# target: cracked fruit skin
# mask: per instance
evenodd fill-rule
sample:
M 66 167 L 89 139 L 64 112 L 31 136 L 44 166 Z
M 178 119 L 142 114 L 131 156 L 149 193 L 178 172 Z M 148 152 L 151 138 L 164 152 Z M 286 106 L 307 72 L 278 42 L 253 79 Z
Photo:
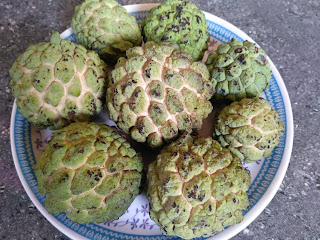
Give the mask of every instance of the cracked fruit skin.
M 261 97 L 256 99 L 244 99 L 239 102 L 234 102 L 230 105 L 224 108 L 218 116 L 215 126 L 215 134 L 218 138 L 218 140 L 223 147 L 229 148 L 231 152 L 247 163 L 253 162 L 259 160 L 263 157 L 268 157 L 280 141 L 280 137 L 284 134 L 284 124 L 279 119 L 279 114 L 276 110 L 272 109 L 269 102 Z
M 95 51 L 99 54 L 101 58 L 107 62 L 114 64 L 119 57 L 124 57 L 127 50 L 135 46 L 140 46 L 142 42 L 141 31 L 135 17 L 127 12 L 125 8 L 118 4 L 118 2 L 114 0 L 85 0 L 82 4 L 76 6 L 74 15 L 72 19 L 71 26 L 76 36 L 77 43 L 81 44 L 87 48 Z
M 120 136 L 116 129 L 105 125 L 93 123 L 74 123 L 66 127 L 55 132 L 45 150 L 36 164 L 34 168 L 38 183 L 38 189 L 40 194 L 46 194 L 46 199 L 44 204 L 49 213 L 55 214 L 66 212 L 67 216 L 74 222 L 82 224 L 92 222 L 98 223 L 116 220 L 125 212 L 138 194 L 141 178 L 141 172 L 143 167 L 141 155 L 135 151 L 125 139 Z
M 112 72 L 108 85 L 107 94 L 107 105 L 110 119 L 116 122 L 118 127 L 122 129 L 125 133 L 130 133 L 132 138 L 139 142 L 148 142 L 149 146 L 154 147 L 159 147 L 165 142 L 173 141 L 179 135 L 179 131 L 190 131 L 201 128 L 203 119 L 207 117 L 211 112 L 213 108 L 209 100 L 213 94 L 212 85 L 208 79 L 209 74 L 205 64 L 198 62 L 193 62 L 191 55 L 180 50 L 177 44 L 169 42 L 163 42 L 159 44 L 152 42 L 148 42 L 142 47 L 135 47 L 127 51 L 127 58 L 120 58 L 115 68 Z
M 59 129 L 73 122 L 89 120 L 90 116 L 97 114 L 102 110 L 102 102 L 101 100 L 104 96 L 107 73 L 107 66 L 94 51 L 88 51 L 83 46 L 77 45 L 67 40 L 62 40 L 58 32 L 54 32 L 49 43 L 44 42 L 29 46 L 25 52 L 18 57 L 9 71 L 11 78 L 10 84 L 13 96 L 15 97 L 19 112 L 29 121 L 40 128 Z
M 256 98 L 261 96 L 264 90 L 268 88 L 272 73 L 265 53 L 263 49 L 257 47 L 257 45 L 248 41 L 241 42 L 233 38 L 230 42 L 227 42 L 220 45 L 215 52 L 211 53 L 208 57 L 206 64 L 209 70 L 211 77 L 211 81 L 215 90 L 215 100 L 221 100 L 238 101 L 245 98 Z
M 145 41 L 153 41 L 157 43 L 164 41 L 168 41 L 177 43 L 182 51 L 190 53 L 195 61 L 202 60 L 204 53 L 208 48 L 208 43 L 210 39 L 207 22 L 202 11 L 197 8 L 195 4 L 189 1 L 179 0 L 166 0 L 160 5 L 152 9 L 147 17 L 142 22 L 142 30 Z
M 239 158 L 232 155 L 228 149 L 222 148 L 218 142 L 209 137 L 203 138 L 184 134 L 183 136 L 163 149 L 154 162 L 149 165 L 147 177 L 148 181 L 147 197 L 150 204 L 150 218 L 157 223 L 164 234 L 171 236 L 178 236 L 184 239 L 188 239 L 202 237 L 209 237 L 221 231 L 226 227 L 231 226 L 243 220 L 243 211 L 249 207 L 249 200 L 246 192 L 250 185 L 250 174 L 248 170 L 243 167 Z

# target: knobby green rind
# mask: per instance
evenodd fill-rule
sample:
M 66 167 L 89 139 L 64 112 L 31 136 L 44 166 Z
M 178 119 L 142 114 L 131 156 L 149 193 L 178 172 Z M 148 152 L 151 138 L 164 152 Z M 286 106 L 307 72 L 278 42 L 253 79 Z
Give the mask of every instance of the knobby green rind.
M 202 237 L 209 237 L 221 231 L 226 227 L 231 226 L 243 220 L 243 210 L 247 209 L 249 205 L 248 197 L 246 192 L 250 185 L 250 174 L 248 170 L 243 167 L 238 157 L 232 155 L 229 150 L 221 147 L 218 142 L 209 138 L 193 137 L 184 133 L 184 135 L 161 151 L 156 160 L 149 165 L 147 177 L 148 181 L 147 197 L 150 204 L 150 213 L 151 219 L 157 223 L 164 234 L 171 236 L 176 236 L 186 239 Z
M 71 26 L 76 36 L 77 42 L 82 45 L 97 52 L 104 61 L 114 63 L 118 60 L 119 57 L 124 57 L 127 50 L 135 46 L 140 46 L 142 41 L 141 32 L 140 28 L 134 16 L 129 14 L 116 0 L 86 0 L 75 8 L 75 12 L 72 19 Z
M 86 121 L 91 116 L 102 111 L 102 100 L 105 90 L 105 79 L 107 75 L 107 66 L 94 51 L 87 51 L 84 47 L 75 44 L 68 40 L 62 40 L 58 32 L 54 32 L 52 36 L 50 42 L 32 45 L 22 54 L 17 59 L 12 66 L 9 72 L 11 77 L 10 85 L 13 94 L 16 99 L 18 110 L 26 119 L 40 128 L 59 129 L 75 121 Z
M 241 159 L 248 163 L 259 160 L 263 157 L 267 157 L 271 154 L 273 150 L 280 142 L 280 138 L 284 133 L 284 124 L 279 119 L 279 114 L 276 110 L 272 109 L 269 102 L 261 97 L 256 99 L 244 99 L 238 102 L 234 102 L 229 106 L 225 107 L 217 117 L 217 122 L 215 125 L 215 135 L 222 146 L 229 148 L 232 153 L 237 155 Z
M 267 57 L 263 49 L 258 48 L 256 44 L 246 41 L 242 42 L 235 39 L 230 40 L 232 41 L 221 44 L 215 52 L 211 53 L 208 57 L 206 64 L 210 72 L 211 81 L 215 90 L 215 100 L 221 100 L 238 101 L 245 98 L 255 98 L 260 97 L 263 93 L 263 91 L 269 87 L 269 83 L 272 75 Z
M 141 172 L 143 168 L 141 155 L 136 152 L 125 139 L 120 136 L 116 129 L 108 126 L 94 123 L 75 123 L 55 132 L 45 150 L 36 164 L 34 168 L 38 183 L 38 189 L 40 194 L 46 194 L 46 199 L 44 204 L 49 213 L 57 214 L 61 212 L 66 212 L 67 216 L 74 222 L 82 224 L 92 222 L 103 222 L 116 220 L 125 212 L 138 194 L 141 180 Z
M 168 42 L 162 42 L 159 44 L 152 42 L 148 42 L 142 47 L 136 47 L 132 48 L 127 51 L 127 58 L 120 58 L 115 68 L 112 72 L 108 85 L 107 94 L 107 105 L 110 118 L 124 131 L 131 134 L 132 138 L 139 142 L 148 142 L 149 146 L 154 147 L 159 147 L 165 142 L 169 142 L 175 139 L 179 135 L 179 131 L 190 131 L 201 128 L 202 122 L 211 112 L 213 108 L 209 100 L 213 94 L 212 86 L 209 80 L 209 73 L 205 65 L 200 62 L 193 62 L 191 55 L 180 50 L 178 46 L 174 43 Z
M 210 38 L 206 21 L 203 12 L 197 8 L 195 4 L 189 1 L 179 0 L 166 0 L 160 5 L 152 9 L 147 17 L 142 22 L 142 30 L 145 41 L 153 41 L 157 43 L 164 41 L 169 41 L 178 44 L 181 50 L 190 53 L 195 61 L 201 60 L 205 52 L 208 48 L 208 42 Z

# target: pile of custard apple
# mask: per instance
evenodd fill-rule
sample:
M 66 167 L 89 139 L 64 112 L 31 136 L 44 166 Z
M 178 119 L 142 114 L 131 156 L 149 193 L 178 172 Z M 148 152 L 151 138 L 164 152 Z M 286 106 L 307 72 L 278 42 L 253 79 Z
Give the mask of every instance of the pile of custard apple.
M 135 151 L 124 135 L 160 153 L 147 168 L 147 198 L 150 204 L 150 218 L 157 223 L 164 234 L 188 239 L 211 236 L 243 220 L 243 211 L 249 208 L 247 192 L 250 185 L 250 172 L 242 166 L 241 160 L 249 163 L 270 155 L 284 133 L 284 126 L 277 113 L 261 95 L 268 87 L 272 74 L 265 52 L 254 43 L 234 39 L 221 45 L 204 58 L 210 38 L 204 14 L 192 2 L 183 0 L 166 0 L 152 10 L 139 27 L 136 19 L 114 0 L 86 0 L 75 9 L 71 24 L 78 44 L 61 39 L 59 33 L 53 32 L 50 42 L 43 42 L 31 46 L 17 58 L 10 70 L 10 84 L 19 111 L 26 119 L 39 128 L 57 130 L 34 168 L 40 193 L 46 194 L 45 206 L 50 213 L 65 212 L 71 220 L 78 223 L 101 222 L 117 220 L 124 213 L 139 193 L 145 163 L 140 152 Z M 228 105 L 218 113 L 214 122 L 214 137 L 200 137 L 196 132 L 202 128 L 204 119 L 221 103 Z M 117 124 L 117 128 L 90 122 L 91 117 L 101 112 L 103 108 L 107 109 L 109 118 Z M 107 64 L 112 71 L 108 76 Z

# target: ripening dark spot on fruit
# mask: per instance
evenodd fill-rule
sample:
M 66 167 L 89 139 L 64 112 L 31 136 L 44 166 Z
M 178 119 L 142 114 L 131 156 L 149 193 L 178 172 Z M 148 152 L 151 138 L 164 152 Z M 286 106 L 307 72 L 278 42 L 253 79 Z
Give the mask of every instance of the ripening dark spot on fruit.
M 244 58 L 245 60 L 245 55 L 243 54 L 241 54 L 238 58 L 238 59 L 243 65 Z
M 165 41 L 169 39 L 167 36 L 163 36 L 161 39 L 161 41 Z
M 237 48 L 236 50 L 235 48 L 235 53 L 242 53 L 242 48 Z
M 142 134 L 146 131 L 144 131 L 145 125 L 142 123 L 141 122 L 138 128 L 139 133 Z
M 176 9 L 179 13 L 180 12 L 183 10 L 183 7 L 181 6 L 177 6 Z
M 260 58 L 262 62 L 263 62 L 266 66 L 267 62 L 266 58 L 262 55 L 261 54 Z
M 158 31 L 160 27 L 159 26 L 154 29 L 155 33 L 156 34 L 157 34 L 157 30 Z
M 205 194 L 203 194 L 203 195 L 198 197 L 199 201 L 203 201 L 204 197 L 205 199 Z
M 192 193 L 189 193 L 188 198 L 191 198 L 196 199 L 196 196 L 194 192 L 190 192 Z
M 151 76 L 151 69 L 149 68 L 150 69 L 146 69 L 145 72 L 147 78 L 150 78 Z
M 176 134 L 176 132 L 173 128 L 172 130 L 171 128 L 170 133 L 175 134 Z
M 201 17 L 197 15 L 196 16 L 196 20 L 198 24 L 200 23 L 201 19 Z
M 168 29 L 171 30 L 175 33 L 178 33 L 180 29 L 178 25 L 172 25 L 172 28 Z
M 64 146 L 62 146 L 57 143 L 56 143 L 54 144 L 53 145 L 54 148 L 60 148 Z
M 169 177 L 164 183 L 164 187 L 165 186 L 169 183 L 170 179 Z
M 140 89 L 136 91 L 135 96 L 136 97 L 138 97 L 140 92 L 142 91 Z

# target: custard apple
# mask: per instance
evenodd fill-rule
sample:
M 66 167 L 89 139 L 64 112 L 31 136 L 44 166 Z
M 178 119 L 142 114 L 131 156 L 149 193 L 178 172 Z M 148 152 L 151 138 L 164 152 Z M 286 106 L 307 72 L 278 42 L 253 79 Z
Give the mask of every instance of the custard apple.
M 201 60 L 205 52 L 208 48 L 208 43 L 210 39 L 207 22 L 203 13 L 198 9 L 194 3 L 182 0 L 166 0 L 159 6 L 153 8 L 147 18 L 142 21 L 142 30 L 145 41 L 153 41 L 157 43 L 164 41 L 176 42 L 182 50 L 190 53 L 195 61 Z
M 226 227 L 231 226 L 243 220 L 243 210 L 247 209 L 249 205 L 248 197 L 246 192 L 249 188 L 250 184 L 250 174 L 248 170 L 243 167 L 239 158 L 231 154 L 229 150 L 221 147 L 218 142 L 209 137 L 203 138 L 184 134 L 181 138 L 167 146 L 157 157 L 156 161 L 150 164 L 147 175 L 148 183 L 147 195 L 150 205 L 150 218 L 159 225 L 162 232 L 170 236 L 178 236 L 184 239 L 188 239 L 202 237 L 209 237 L 221 231 Z
M 218 100 L 227 99 L 233 101 L 237 101 L 246 98 L 253 98 L 260 97 L 265 89 L 269 88 L 269 83 L 272 75 L 266 55 L 263 49 L 257 47 L 256 44 L 246 41 L 242 42 L 233 38 L 230 42 L 221 44 L 216 51 L 210 54 L 206 63 L 211 75 L 211 81 L 216 92 L 215 97 Z
M 72 19 L 71 26 L 76 36 L 77 42 L 89 49 L 95 50 L 104 61 L 112 63 L 116 63 L 117 59 L 122 56 L 125 56 L 126 50 L 135 46 L 140 46 L 142 41 L 141 32 L 140 28 L 134 16 L 129 14 L 116 0 L 85 0 L 84 2 L 76 7 L 74 15 Z
M 128 208 L 138 194 L 141 179 L 142 163 L 142 157 L 138 154 L 135 151 L 126 140 L 119 135 L 116 129 L 108 126 L 94 123 L 74 123 L 66 127 L 55 132 L 49 143 L 34 168 L 38 183 L 38 187 L 39 193 L 46 194 L 45 206 L 49 213 L 57 214 L 61 212 L 66 212 L 67 216 L 74 222 L 81 223 L 113 221 L 119 218 Z
M 127 59 L 121 58 L 112 73 L 107 92 L 107 104 L 110 118 L 116 122 L 119 128 L 126 132 L 131 134 L 132 138 L 139 142 L 148 142 L 149 146 L 154 147 L 159 147 L 166 141 L 172 140 L 178 136 L 179 131 L 198 129 L 202 127 L 202 120 L 210 114 L 213 108 L 209 100 L 213 94 L 212 86 L 209 80 L 209 74 L 205 64 L 198 62 L 193 62 L 190 54 L 180 51 L 177 44 L 169 42 L 163 42 L 159 44 L 152 42 L 148 42 L 142 47 L 135 47 L 127 51 Z
M 14 63 L 9 72 L 12 79 L 10 83 L 13 95 L 16 99 L 18 110 L 26 119 L 40 128 L 58 129 L 76 121 L 88 121 L 89 117 L 102 111 L 102 103 L 101 99 L 104 97 L 107 72 L 107 68 L 105 64 L 94 51 L 87 51 L 84 47 L 75 44 L 67 40 L 62 40 L 58 32 L 54 32 L 49 43 L 42 42 L 38 44 L 32 45 L 22 54 L 17 59 Z
M 280 138 L 284 133 L 284 124 L 279 119 L 279 115 L 277 111 L 271 108 L 270 103 L 266 100 L 262 98 L 255 99 L 244 99 L 239 102 L 234 102 L 229 106 L 225 107 L 217 117 L 217 122 L 215 126 L 215 134 L 223 147 L 228 147 L 232 153 L 236 154 L 241 159 L 248 163 L 259 160 L 263 157 L 268 157 L 272 152 L 275 146 L 279 144 Z

